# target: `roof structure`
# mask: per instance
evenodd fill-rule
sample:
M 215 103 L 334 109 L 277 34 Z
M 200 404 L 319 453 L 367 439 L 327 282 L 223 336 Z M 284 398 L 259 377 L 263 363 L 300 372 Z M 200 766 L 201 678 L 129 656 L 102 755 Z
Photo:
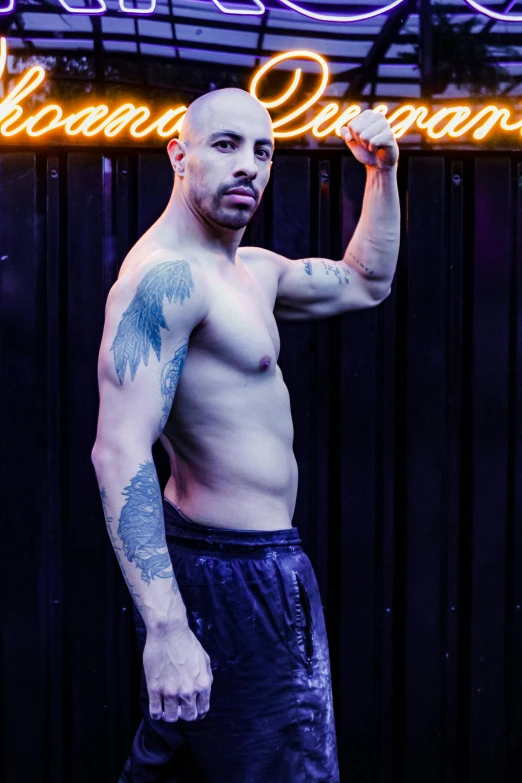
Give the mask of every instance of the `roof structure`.
M 0 0 L 0 34 L 7 36 L 10 55 L 9 70 L 15 73 L 21 57 L 85 57 L 86 73 L 53 72 L 52 79 L 90 78 L 99 83 L 111 80 L 115 63 L 127 61 L 139 67 L 141 79 L 148 78 L 150 64 L 170 63 L 189 72 L 196 67 L 205 75 L 185 89 L 188 99 L 215 87 L 212 74 L 218 72 L 250 73 L 279 52 L 301 49 L 317 52 L 327 59 L 331 78 L 323 98 L 359 100 L 364 109 L 385 102 L 391 106 L 421 98 L 436 102 L 470 96 L 470 91 L 482 89 L 481 79 L 489 80 L 490 93 L 517 105 L 522 94 L 522 0 L 496 0 L 483 7 L 472 0 L 444 0 L 435 4 L 430 0 L 398 0 L 394 2 L 354 3 L 349 0 L 313 0 L 115 0 Z M 298 64 L 306 71 L 318 70 L 314 62 L 303 60 Z

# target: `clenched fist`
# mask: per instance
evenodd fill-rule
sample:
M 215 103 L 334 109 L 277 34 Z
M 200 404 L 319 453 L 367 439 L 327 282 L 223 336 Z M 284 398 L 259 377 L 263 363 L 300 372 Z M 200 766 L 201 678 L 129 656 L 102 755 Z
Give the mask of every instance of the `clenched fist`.
M 181 718 L 188 721 L 204 718 L 209 709 L 210 690 L 213 679 L 209 657 L 188 625 L 178 630 L 148 630 L 143 656 L 144 669 L 149 697 L 149 706 L 151 718 L 174 722 Z
M 365 110 L 347 125 L 340 128 L 340 134 L 357 160 L 367 166 L 375 167 L 379 169 L 392 169 L 397 162 L 399 155 L 398 145 L 388 120 L 382 113 L 371 110 Z

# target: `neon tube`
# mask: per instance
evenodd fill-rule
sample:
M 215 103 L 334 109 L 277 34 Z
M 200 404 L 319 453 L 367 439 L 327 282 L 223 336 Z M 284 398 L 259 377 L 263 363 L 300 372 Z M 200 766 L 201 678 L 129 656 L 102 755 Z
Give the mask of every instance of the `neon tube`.
M 24 106 L 25 101 L 37 91 L 46 78 L 46 71 L 40 66 L 33 66 L 23 73 L 7 95 L 0 102 L 0 137 L 22 140 L 61 136 L 71 140 L 78 138 L 125 141 L 129 138 L 156 140 L 170 138 L 180 131 L 186 109 L 184 105 L 171 107 L 155 117 L 149 106 L 136 106 L 132 102 L 111 106 L 105 104 L 93 105 L 70 111 L 57 104 L 44 105 L 35 111 Z M 341 105 L 336 101 L 320 104 L 329 80 L 328 63 L 320 54 L 306 50 L 280 53 L 268 61 L 254 73 L 249 91 L 268 109 L 277 109 L 282 112 L 272 122 L 275 138 L 295 138 L 309 132 L 318 139 L 340 134 L 340 128 L 360 114 L 361 106 L 357 104 Z M 488 105 L 477 110 L 465 105 L 451 105 L 435 109 L 422 105 L 407 104 L 397 107 L 388 117 L 388 107 L 383 103 L 373 108 L 386 116 L 396 138 L 400 138 L 408 133 L 423 133 L 429 139 L 450 141 L 467 136 L 470 141 L 480 141 L 492 133 L 522 135 L 522 117 L 512 117 L 512 110 L 507 106 Z M 298 105 L 284 110 L 289 100 L 297 97 L 302 81 L 302 70 L 296 63 L 303 59 L 314 61 L 320 69 L 318 86 L 311 96 L 306 94 Z M 264 98 L 258 96 L 268 92 L 268 87 L 263 80 L 275 66 L 290 60 L 297 61 L 288 75 L 290 84 L 277 96 Z M 0 37 L 0 78 L 5 71 L 8 53 L 6 39 Z

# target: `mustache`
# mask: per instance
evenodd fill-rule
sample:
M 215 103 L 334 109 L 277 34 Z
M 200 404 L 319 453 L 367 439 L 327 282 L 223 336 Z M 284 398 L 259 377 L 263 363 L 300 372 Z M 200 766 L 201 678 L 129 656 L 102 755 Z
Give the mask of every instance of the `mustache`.
M 250 181 L 238 181 L 233 184 L 225 186 L 222 189 L 221 187 L 219 195 L 223 195 L 236 188 L 244 188 L 250 191 L 255 200 L 257 201 L 259 197 L 259 193 Z

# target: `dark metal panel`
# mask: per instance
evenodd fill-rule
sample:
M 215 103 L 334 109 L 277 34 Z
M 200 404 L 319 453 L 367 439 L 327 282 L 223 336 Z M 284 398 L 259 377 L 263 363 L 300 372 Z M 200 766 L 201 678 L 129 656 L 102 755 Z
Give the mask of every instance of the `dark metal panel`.
M 376 751 L 374 762 L 379 783 L 392 783 L 394 752 L 393 729 L 396 716 L 393 703 L 395 604 L 394 574 L 395 564 L 394 554 L 395 546 L 395 433 L 396 393 L 395 375 L 396 339 L 396 309 L 397 305 L 396 288 L 392 292 L 378 311 L 378 349 L 376 387 L 376 410 L 375 535 L 375 579 L 374 596 L 375 640 L 375 687 Z
M 45 216 L 46 222 L 47 292 L 46 425 L 46 515 L 44 536 L 45 548 L 44 559 L 48 586 L 44 593 L 47 599 L 48 627 L 47 652 L 49 663 L 49 679 L 47 735 L 49 746 L 49 782 L 63 780 L 64 717 L 63 712 L 63 698 L 65 683 L 64 659 L 62 559 L 63 551 L 63 498 L 66 488 L 62 482 L 64 464 L 62 418 L 64 399 L 63 394 L 66 383 L 63 344 L 65 303 L 63 293 L 63 279 L 65 274 L 63 228 L 64 218 L 61 214 L 60 189 L 63 174 L 59 157 L 50 157 L 46 162 L 46 193 Z
M 463 378 L 462 358 L 463 352 L 464 279 L 464 199 L 469 196 L 470 182 L 465 178 L 463 161 L 452 161 L 450 169 L 449 195 L 448 260 L 446 267 L 444 314 L 446 325 L 446 380 L 447 386 L 445 483 L 447 492 L 446 503 L 447 516 L 442 559 L 443 574 L 442 587 L 443 626 L 441 630 L 443 651 L 444 675 L 442 686 L 442 703 L 441 741 L 442 749 L 441 776 L 445 783 L 459 783 L 463 780 L 462 755 L 467 751 L 459 728 L 459 658 L 463 652 L 459 646 L 459 620 L 464 617 L 459 590 L 460 544 L 459 540 L 463 477 L 461 469 L 462 450 Z
M 441 779 L 441 702 L 444 654 L 441 621 L 446 609 L 442 602 L 441 587 L 445 571 L 444 544 L 447 535 L 445 514 L 446 404 L 446 378 L 444 304 L 445 291 L 444 284 L 447 260 L 444 241 L 444 158 L 432 156 L 411 158 L 409 168 L 409 189 L 408 220 L 408 267 L 406 364 L 402 369 L 406 379 L 404 459 L 406 463 L 407 481 L 404 512 L 407 520 L 406 581 L 406 618 L 404 660 L 404 783 L 416 783 L 421 778 L 426 783 L 438 783 Z
M 137 196 L 138 231 L 140 236 L 148 229 L 164 210 L 169 200 L 173 185 L 173 171 L 166 151 L 159 153 L 146 153 L 138 155 Z
M 136 211 L 132 190 L 135 178 L 130 159 L 126 157 L 118 157 L 115 162 L 114 169 L 115 174 L 114 193 L 114 215 L 115 249 L 116 264 L 119 269 L 132 244 L 137 240 Z
M 310 174 L 311 168 L 309 156 L 291 156 L 281 155 L 275 158 L 273 166 L 273 207 L 272 224 L 273 228 L 272 243 L 273 251 L 292 259 L 307 257 L 310 253 Z
M 508 617 L 510 626 L 507 694 L 508 704 L 508 719 L 507 780 L 516 780 L 522 767 L 522 525 L 522 438 L 522 163 L 518 163 L 516 174 L 516 193 L 515 216 L 516 243 L 512 269 L 511 337 L 510 368 L 510 392 L 511 396 L 510 417 L 510 509 L 508 555 L 511 559 L 509 569 L 512 575 L 509 586 L 508 603 Z
M 105 167 L 102 155 L 75 153 L 69 155 L 67 177 L 68 182 L 67 217 L 68 239 L 66 364 L 67 368 L 66 437 L 67 453 L 67 468 L 64 473 L 67 489 L 66 519 L 64 526 L 64 569 L 67 647 L 67 669 L 69 688 L 66 710 L 68 718 L 66 744 L 69 768 L 67 777 L 81 783 L 100 780 L 100 761 L 108 757 L 107 741 L 114 747 L 112 727 L 108 715 L 114 705 L 107 704 L 106 677 L 115 675 L 106 671 L 106 614 L 112 611 L 108 597 L 107 571 L 103 567 L 109 546 L 96 479 L 90 456 L 96 434 L 98 400 L 96 366 L 103 325 L 106 284 L 105 273 L 106 257 L 105 216 L 110 207 L 105 198 Z M 102 780 L 109 780 L 104 770 Z
M 473 517 L 471 707 L 471 779 L 479 783 L 494 780 L 504 780 L 506 744 L 506 690 L 505 673 L 506 639 L 506 545 L 509 408 L 508 392 L 509 370 L 509 327 L 511 244 L 511 171 L 509 159 L 479 157 L 475 164 L 475 242 L 473 330 Z
M 375 780 L 378 687 L 375 680 L 376 650 L 376 623 L 382 622 L 382 617 L 375 618 L 376 493 L 381 490 L 375 486 L 376 454 L 376 423 L 375 416 L 377 396 L 377 309 L 344 314 L 341 321 L 340 347 L 339 414 L 340 509 L 341 535 L 340 590 L 342 598 L 339 619 L 342 657 L 339 682 L 342 710 L 340 718 L 340 758 L 347 777 L 365 783 Z M 342 182 L 343 214 L 351 219 L 349 226 L 343 225 L 342 233 L 347 246 L 360 214 L 366 176 L 364 167 L 352 157 L 342 158 Z
M 1 545 L 1 588 L 0 593 L 2 624 L 1 649 L 2 673 L 1 701 L 2 749 L 0 762 L 1 778 L 6 781 L 18 780 L 22 769 L 25 780 L 40 780 L 48 767 L 46 700 L 48 696 L 48 679 L 46 649 L 48 612 L 47 595 L 41 593 L 45 582 L 42 559 L 44 530 L 45 423 L 45 383 L 44 368 L 45 346 L 45 267 L 39 241 L 35 156 L 29 153 L 0 155 L 0 379 L 2 394 L 0 430 L 1 467 L 0 486 L 2 523 L 0 527 Z
M 376 741 L 375 780 L 381 783 L 391 783 L 397 779 L 397 761 L 401 744 L 397 739 L 397 729 L 402 729 L 400 704 L 403 698 L 402 691 L 397 704 L 396 678 L 398 661 L 402 659 L 402 635 L 398 646 L 395 641 L 402 629 L 397 620 L 400 598 L 396 577 L 397 559 L 396 553 L 397 523 L 396 513 L 397 495 L 397 437 L 396 433 L 399 389 L 397 385 L 398 325 L 398 313 L 401 306 L 399 295 L 399 279 L 407 275 L 407 243 L 405 194 L 407 178 L 407 166 L 399 167 L 398 179 L 401 208 L 401 240 L 396 273 L 389 298 L 378 309 L 378 353 L 376 371 L 377 393 L 376 397 L 375 546 L 375 574 L 374 607 L 376 642 L 375 661 L 376 723 Z

